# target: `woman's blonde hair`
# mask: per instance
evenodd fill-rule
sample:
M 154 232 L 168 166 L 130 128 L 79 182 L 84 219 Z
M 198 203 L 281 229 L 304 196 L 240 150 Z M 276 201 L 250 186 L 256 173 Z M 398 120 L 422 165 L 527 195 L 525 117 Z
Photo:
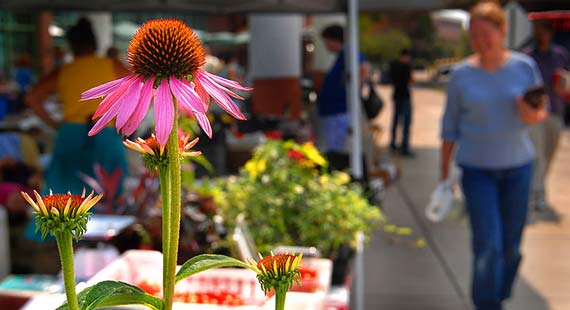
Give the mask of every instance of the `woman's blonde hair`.
M 506 17 L 505 13 L 497 1 L 493 0 L 484 0 L 479 2 L 474 6 L 470 10 L 470 20 L 479 19 L 484 20 L 494 25 L 500 29 L 504 28 L 506 24 Z

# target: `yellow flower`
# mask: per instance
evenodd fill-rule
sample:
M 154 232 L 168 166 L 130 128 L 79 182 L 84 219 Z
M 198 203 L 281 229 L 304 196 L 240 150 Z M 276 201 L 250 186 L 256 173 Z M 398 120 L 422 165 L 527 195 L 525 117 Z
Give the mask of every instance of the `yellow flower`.
M 70 194 L 72 193 L 62 194 L 54 194 L 50 192 L 50 195 L 42 197 L 35 190 L 34 193 L 36 200 L 35 202 L 27 193 L 21 192 L 24 199 L 35 209 L 37 229 L 41 230 L 43 238 L 50 232 L 53 234 L 66 231 L 71 233 L 78 240 L 86 230 L 86 225 L 90 214 L 89 210 L 102 198 L 103 194 L 94 195 L 93 191 L 85 198 L 85 189 L 81 196 Z
M 310 160 L 301 160 L 300 163 L 301 166 L 308 168 L 314 168 L 316 165 L 317 164 Z
M 254 160 L 248 160 L 244 166 L 245 169 L 252 178 L 254 178 L 257 176 L 256 163 Z
M 267 165 L 265 160 L 262 159 L 257 161 L 252 159 L 252 160 L 247 161 L 244 167 L 245 169 L 249 174 L 252 178 L 256 178 L 259 175 L 263 173 L 267 169 Z
M 344 185 L 349 183 L 351 179 L 350 175 L 344 172 L 338 172 L 334 174 L 334 180 L 337 185 Z
M 302 149 L 307 158 L 308 158 L 312 161 L 317 165 L 322 166 L 326 166 L 327 164 L 326 160 L 325 159 L 315 147 L 311 142 L 306 142 L 308 143 L 303 144 Z
M 259 173 L 264 173 L 267 168 L 267 164 L 266 160 L 262 159 L 257 162 L 257 169 Z

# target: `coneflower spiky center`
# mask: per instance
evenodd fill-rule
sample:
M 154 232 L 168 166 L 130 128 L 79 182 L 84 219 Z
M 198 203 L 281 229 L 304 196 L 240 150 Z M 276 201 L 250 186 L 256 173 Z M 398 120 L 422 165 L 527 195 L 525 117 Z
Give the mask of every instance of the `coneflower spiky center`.
M 52 195 L 43 197 L 42 200 L 49 211 L 52 208 L 63 211 L 65 208 L 70 198 L 71 200 L 70 208 L 78 208 L 82 204 L 85 199 L 79 196 L 68 194 L 54 194 Z
M 155 154 L 161 154 L 161 147 L 157 140 L 155 136 L 152 136 L 144 140 L 144 142 L 149 148 L 155 152 Z
M 278 269 L 279 270 L 285 270 L 286 268 L 288 258 L 289 260 L 289 264 L 290 264 L 294 261 L 295 257 L 295 256 L 287 254 L 279 254 L 281 255 L 269 256 L 265 257 L 258 262 L 258 269 L 262 270 L 262 265 L 267 270 L 273 270 L 274 266 L 274 262 L 275 262 Z
M 129 46 L 127 55 L 128 61 L 135 73 L 143 75 L 146 77 L 152 76 L 165 78 L 174 77 L 181 78 L 192 73 L 205 64 L 205 52 L 196 34 L 189 27 L 179 20 L 169 19 L 167 20 L 155 20 L 145 23 L 137 32 L 133 38 Z

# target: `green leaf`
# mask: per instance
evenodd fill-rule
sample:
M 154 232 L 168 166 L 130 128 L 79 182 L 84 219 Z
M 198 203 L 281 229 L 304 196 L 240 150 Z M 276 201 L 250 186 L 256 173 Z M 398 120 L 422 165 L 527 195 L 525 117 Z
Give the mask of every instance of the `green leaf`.
M 242 267 L 252 269 L 249 265 L 239 260 L 229 257 L 222 255 L 203 254 L 194 257 L 184 263 L 181 267 L 176 276 L 176 280 L 177 282 L 185 278 L 200 272 L 210 269 L 221 267 Z
M 201 156 L 195 156 L 189 157 L 190 161 L 192 161 L 200 165 L 207 170 L 210 174 L 214 174 L 215 170 L 213 166 L 204 155 L 199 155 Z
M 103 281 L 85 289 L 78 294 L 78 299 L 80 310 L 91 310 L 103 307 L 123 305 L 143 305 L 155 310 L 162 310 L 164 306 L 162 300 L 154 296 L 145 293 L 144 291 L 137 287 L 123 282 L 109 281 Z M 57 308 L 57 310 L 69 310 L 67 303 Z

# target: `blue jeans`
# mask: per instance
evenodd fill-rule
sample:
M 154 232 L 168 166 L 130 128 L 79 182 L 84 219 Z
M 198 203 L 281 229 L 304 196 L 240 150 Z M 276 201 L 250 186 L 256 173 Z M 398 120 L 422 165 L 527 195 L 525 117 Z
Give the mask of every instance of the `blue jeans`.
M 474 255 L 472 279 L 472 298 L 477 310 L 502 310 L 501 301 L 510 297 L 512 288 L 521 258 L 520 245 L 523 230 L 526 220 L 533 162 L 514 168 L 494 170 L 489 170 L 463 166 L 462 185 L 472 230 L 472 246 Z
M 397 129 L 401 118 L 402 120 L 402 141 L 400 146 L 400 150 L 404 152 L 409 152 L 409 135 L 410 127 L 412 119 L 412 107 L 410 98 L 406 98 L 404 99 L 394 99 L 394 107 L 392 124 L 391 131 L 391 146 L 394 150 L 398 147 L 396 142 L 397 138 Z
M 325 139 L 327 151 L 343 152 L 345 143 L 348 133 L 350 124 L 349 115 L 346 113 L 340 113 L 340 114 L 321 116 L 320 119 L 322 133 Z

